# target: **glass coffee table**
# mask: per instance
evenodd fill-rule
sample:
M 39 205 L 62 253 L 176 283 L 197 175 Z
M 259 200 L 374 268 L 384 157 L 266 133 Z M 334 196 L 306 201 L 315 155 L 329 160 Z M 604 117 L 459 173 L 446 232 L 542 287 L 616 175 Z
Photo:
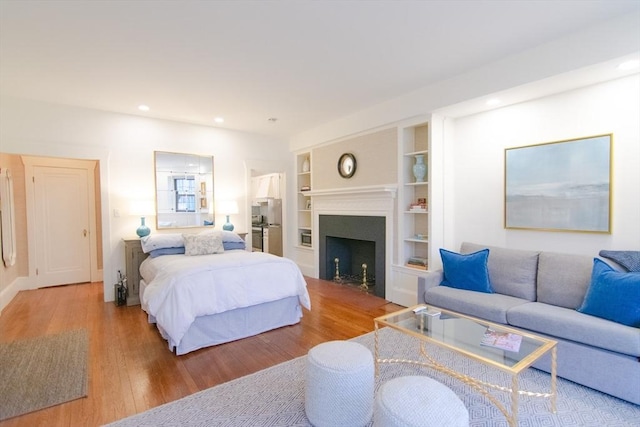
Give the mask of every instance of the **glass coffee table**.
M 374 319 L 375 329 L 375 352 L 376 374 L 380 363 L 409 363 L 428 367 L 449 375 L 472 387 L 490 400 L 505 416 L 510 426 L 518 426 L 518 395 L 550 398 L 551 412 L 556 412 L 556 341 L 494 323 L 428 305 L 418 305 L 379 317 Z M 489 383 L 454 370 L 441 361 L 436 361 L 428 352 L 428 345 L 433 345 L 447 349 L 476 361 L 503 371 L 511 376 L 510 386 Z M 394 359 L 383 358 L 379 353 L 379 329 L 383 326 L 387 326 L 417 339 L 420 349 L 420 360 Z M 551 355 L 551 375 L 549 392 L 537 392 L 518 390 L 518 375 L 529 367 L 549 351 Z M 510 394 L 511 406 L 510 411 L 490 390 L 498 390 Z

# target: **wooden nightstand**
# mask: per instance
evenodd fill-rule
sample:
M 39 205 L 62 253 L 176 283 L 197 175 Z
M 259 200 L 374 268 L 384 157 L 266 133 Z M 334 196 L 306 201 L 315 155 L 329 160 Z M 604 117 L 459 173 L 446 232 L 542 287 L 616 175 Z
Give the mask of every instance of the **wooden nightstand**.
M 139 284 L 141 279 L 139 270 L 140 264 L 149 256 L 142 251 L 140 239 L 136 238 L 137 239 L 124 239 L 125 247 L 125 261 L 126 269 L 125 274 L 127 278 L 128 295 L 127 300 L 127 304 L 128 306 L 140 304 L 140 297 L 139 292 L 140 288 Z

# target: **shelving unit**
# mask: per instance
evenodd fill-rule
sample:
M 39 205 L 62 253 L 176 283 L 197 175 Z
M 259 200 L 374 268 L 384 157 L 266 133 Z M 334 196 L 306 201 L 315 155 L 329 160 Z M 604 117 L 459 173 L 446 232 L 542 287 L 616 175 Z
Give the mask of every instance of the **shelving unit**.
M 402 175 L 402 188 L 400 201 L 402 210 L 402 222 L 400 236 L 402 242 L 399 254 L 398 263 L 410 268 L 421 270 L 428 270 L 429 235 L 429 131 L 427 122 L 401 129 Z M 424 163 L 427 167 L 427 172 L 423 181 L 417 181 L 413 171 L 417 156 L 422 156 Z M 415 262 L 424 263 L 424 265 L 416 265 Z M 421 210 L 415 207 L 421 205 Z
M 430 171 L 430 123 L 427 117 L 422 120 L 417 120 L 399 125 L 398 130 L 398 203 L 397 207 L 398 223 L 396 242 L 397 246 L 394 255 L 392 269 L 392 281 L 386 286 L 386 299 L 407 307 L 417 304 L 418 279 L 426 275 L 429 268 L 431 217 L 429 202 L 431 192 L 429 183 Z M 425 176 L 422 182 L 417 182 L 413 172 L 413 167 L 419 154 L 427 168 Z M 412 209 L 412 205 L 422 204 L 424 209 Z M 420 265 L 410 264 L 413 260 L 420 260 Z
M 311 155 L 309 151 L 297 154 L 296 159 L 297 181 L 296 183 L 297 195 L 297 246 L 304 248 L 313 248 L 313 243 L 311 239 L 312 233 L 313 218 L 312 211 L 312 199 L 308 192 L 312 189 L 311 174 Z

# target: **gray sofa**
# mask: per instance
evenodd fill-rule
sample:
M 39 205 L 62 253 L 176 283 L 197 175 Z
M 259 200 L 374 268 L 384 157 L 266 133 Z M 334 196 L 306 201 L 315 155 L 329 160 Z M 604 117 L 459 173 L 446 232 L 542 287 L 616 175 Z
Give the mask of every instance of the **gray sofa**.
M 418 292 L 418 303 L 425 303 L 535 333 L 558 341 L 557 352 L 557 372 L 559 376 L 636 404 L 640 404 L 640 329 L 578 312 L 590 283 L 594 257 L 546 252 L 516 250 L 475 244 L 464 242 L 460 253 L 473 253 L 485 248 L 489 248 L 488 267 L 490 280 L 494 293 L 485 293 L 440 286 L 443 276 L 443 271 L 430 272 L 427 277 L 419 279 Z M 550 355 L 533 365 L 539 369 L 550 372 Z

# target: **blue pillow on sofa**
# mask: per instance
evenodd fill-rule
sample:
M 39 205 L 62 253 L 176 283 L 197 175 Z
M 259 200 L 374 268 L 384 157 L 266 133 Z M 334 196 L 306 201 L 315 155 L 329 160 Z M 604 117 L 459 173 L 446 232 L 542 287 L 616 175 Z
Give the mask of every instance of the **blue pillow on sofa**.
M 488 263 L 489 249 L 485 249 L 469 254 L 462 254 L 440 249 L 441 258 L 443 263 L 443 279 L 440 285 L 454 288 L 474 291 L 486 293 L 493 293 L 489 278 L 488 267 Z
M 591 282 L 581 306 L 577 311 L 599 317 L 629 326 L 640 327 L 640 272 L 623 272 L 617 271 L 600 259 L 595 258 L 592 273 Z

